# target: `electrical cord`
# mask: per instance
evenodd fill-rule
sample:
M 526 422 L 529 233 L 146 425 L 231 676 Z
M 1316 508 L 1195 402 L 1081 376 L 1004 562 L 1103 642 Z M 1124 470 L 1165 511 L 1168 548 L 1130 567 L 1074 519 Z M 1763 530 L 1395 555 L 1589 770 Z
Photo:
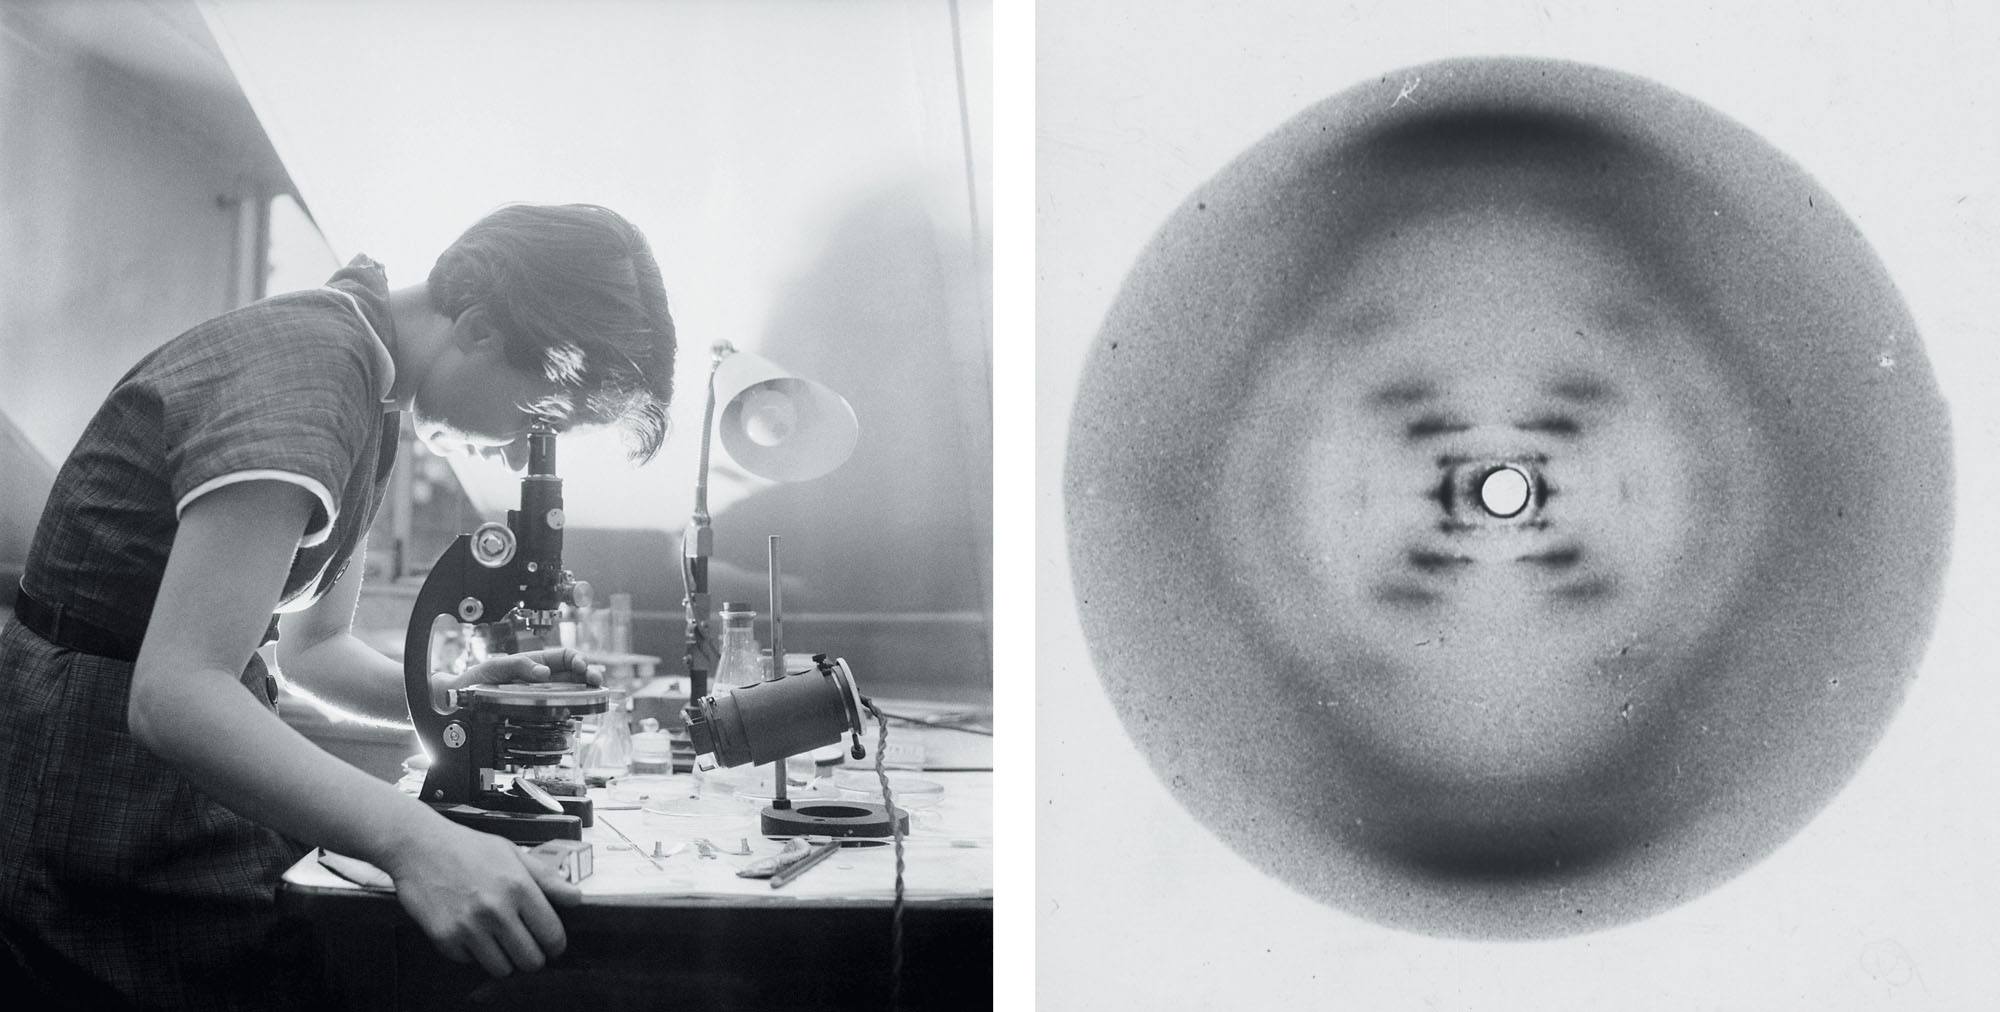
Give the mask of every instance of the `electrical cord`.
M 904 881 L 905 863 L 903 837 L 900 820 L 895 809 L 884 758 L 887 752 L 888 718 L 870 698 L 863 696 L 859 701 L 875 717 L 878 728 L 878 740 L 875 759 L 875 769 L 881 789 L 891 828 L 895 861 L 895 876 L 891 923 L 891 982 L 890 1009 L 900 1008 L 903 967 L 903 920 L 905 885 Z
M 994 732 L 990 729 L 972 726 L 953 722 L 940 716 L 926 717 L 892 713 L 874 710 L 879 720 L 883 717 L 919 726 L 930 727 L 992 737 Z

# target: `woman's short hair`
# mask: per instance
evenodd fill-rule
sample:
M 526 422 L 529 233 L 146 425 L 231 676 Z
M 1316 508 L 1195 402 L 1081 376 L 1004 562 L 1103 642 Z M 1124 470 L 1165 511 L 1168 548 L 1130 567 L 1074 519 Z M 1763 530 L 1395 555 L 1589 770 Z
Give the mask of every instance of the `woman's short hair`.
M 502 334 L 509 363 L 554 382 L 557 392 L 527 407 L 564 424 L 621 425 L 632 460 L 650 460 L 666 436 L 677 340 L 658 266 L 643 235 L 620 215 L 601 206 L 516 204 L 500 207 L 473 225 L 440 256 L 428 277 L 432 306 L 452 319 L 479 305 Z

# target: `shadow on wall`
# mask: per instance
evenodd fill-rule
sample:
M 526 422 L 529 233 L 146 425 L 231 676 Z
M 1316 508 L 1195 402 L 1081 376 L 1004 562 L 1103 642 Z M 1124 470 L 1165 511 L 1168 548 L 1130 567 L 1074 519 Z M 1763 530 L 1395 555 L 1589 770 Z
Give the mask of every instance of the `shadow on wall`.
M 20 575 L 42 510 L 53 483 L 56 469 L 29 441 L 4 412 L 0 412 L 0 475 L 8 476 L 0 484 L 0 605 L 11 607 Z
M 715 599 L 754 601 L 761 618 L 769 605 L 764 575 L 766 535 L 783 536 L 787 650 L 848 656 L 865 686 L 886 693 L 966 700 L 991 692 L 991 399 L 985 331 L 964 236 L 941 230 L 916 186 L 878 191 L 859 201 L 829 229 L 830 243 L 801 279 L 754 350 L 841 392 L 857 412 L 861 435 L 853 457 L 836 472 L 806 483 L 769 486 L 732 505 L 716 517 Z

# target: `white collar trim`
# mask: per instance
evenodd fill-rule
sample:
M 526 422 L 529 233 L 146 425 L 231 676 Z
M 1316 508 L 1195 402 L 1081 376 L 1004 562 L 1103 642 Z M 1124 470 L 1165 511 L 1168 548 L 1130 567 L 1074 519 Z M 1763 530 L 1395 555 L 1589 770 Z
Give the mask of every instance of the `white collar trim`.
M 349 303 L 371 339 L 371 347 L 377 367 L 377 373 L 380 378 L 377 392 L 379 401 L 391 406 L 394 402 L 391 396 L 395 378 L 395 364 L 386 345 L 362 309 L 357 297 L 350 292 L 324 285 L 325 290 L 344 297 Z

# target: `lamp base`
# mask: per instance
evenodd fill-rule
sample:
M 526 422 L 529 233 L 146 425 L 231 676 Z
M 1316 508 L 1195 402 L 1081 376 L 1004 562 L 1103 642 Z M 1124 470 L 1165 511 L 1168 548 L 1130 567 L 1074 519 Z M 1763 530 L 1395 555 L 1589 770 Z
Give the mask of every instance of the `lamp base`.
M 821 836 L 841 838 L 886 838 L 896 834 L 908 835 L 909 813 L 901 808 L 891 810 L 882 804 L 850 801 L 804 801 L 786 810 L 767 805 L 761 813 L 761 831 L 766 837 Z

